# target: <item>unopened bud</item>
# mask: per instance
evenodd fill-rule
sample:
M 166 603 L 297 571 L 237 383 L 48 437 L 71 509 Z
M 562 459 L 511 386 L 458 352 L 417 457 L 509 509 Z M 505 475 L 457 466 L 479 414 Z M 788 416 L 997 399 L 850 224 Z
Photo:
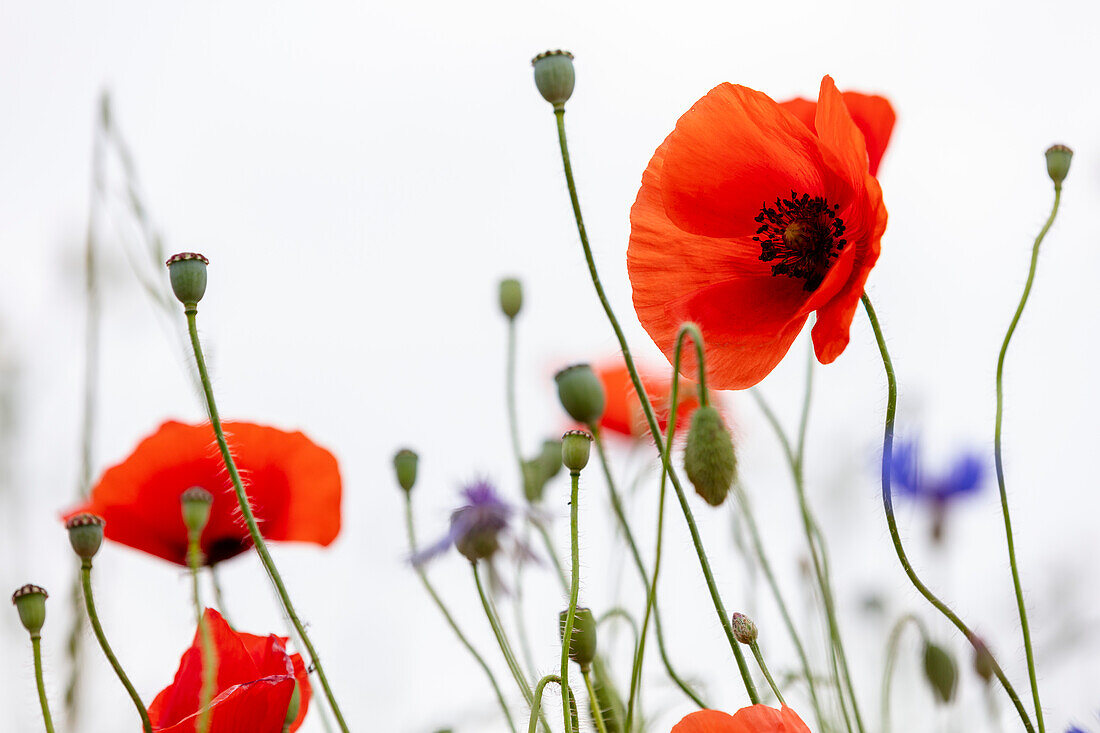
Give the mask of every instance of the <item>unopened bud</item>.
M 32 638 L 39 636 L 45 621 L 46 613 L 45 602 L 48 596 L 46 590 L 39 586 L 27 584 L 15 591 L 12 597 L 12 602 L 16 606 L 22 625 L 30 634 Z
M 994 658 L 983 640 L 975 635 L 970 635 L 969 640 L 974 650 L 973 663 L 973 668 L 977 675 L 987 684 L 991 682 L 995 673 L 995 667 Z
M 185 526 L 190 533 L 200 536 L 209 519 L 214 498 L 210 492 L 200 487 L 196 486 L 188 489 L 181 493 L 180 498 L 182 516 Z
M 523 292 L 521 282 L 517 279 L 509 278 L 500 281 L 499 296 L 500 307 L 503 313 L 510 319 L 514 319 L 521 310 L 523 302 Z
M 572 473 L 578 473 L 585 468 L 589 460 L 591 447 L 592 437 L 588 432 L 581 430 L 571 430 L 564 434 L 562 440 L 562 461 L 565 467 Z
M 542 462 L 539 458 L 522 461 L 522 472 L 524 495 L 528 502 L 533 504 L 541 501 L 544 492 L 546 481 L 546 476 Z M 560 447 L 558 451 L 560 466 Z
M 567 413 L 575 420 L 586 425 L 595 425 L 603 414 L 606 406 L 606 394 L 602 383 L 588 364 L 577 364 L 561 370 L 555 376 L 560 402 Z
M 1056 187 L 1060 188 L 1068 173 L 1072 159 L 1073 151 L 1067 146 L 1060 144 L 1056 144 L 1047 149 L 1045 153 L 1048 174 L 1054 183 Z
M 75 553 L 84 560 L 91 560 L 99 550 L 103 540 L 105 521 L 102 517 L 88 513 L 81 513 L 70 518 L 65 524 L 68 534 L 70 543 Z
M 548 439 L 544 441 L 538 460 L 542 467 L 546 481 L 548 481 L 559 473 L 562 466 L 562 459 L 561 440 L 557 439 Z
M 209 261 L 203 254 L 185 252 L 173 255 L 165 262 L 169 270 L 171 285 L 174 293 L 178 300 L 186 306 L 194 307 L 203 297 L 207 284 L 207 268 Z
M 693 414 L 684 453 L 684 468 L 696 491 L 709 505 L 718 506 L 724 502 L 736 477 L 737 461 L 732 439 L 718 410 L 711 405 L 698 407 Z
M 557 109 L 562 108 L 573 92 L 575 83 L 575 73 L 573 63 L 573 54 L 567 51 L 559 50 L 551 50 L 539 54 L 532 60 L 535 82 L 540 94 Z
M 596 655 L 597 641 L 597 624 L 594 616 L 590 609 L 578 606 L 575 610 L 573 626 L 569 644 L 569 657 L 580 666 L 582 670 L 588 669 Z M 559 617 L 559 637 L 563 637 L 568 611 L 561 611 Z
M 410 492 L 416 483 L 418 464 L 418 455 L 413 451 L 409 449 L 401 449 L 394 455 L 393 462 L 398 483 L 405 492 Z
M 283 724 L 285 729 L 290 726 L 298 716 L 301 700 L 300 683 L 295 678 L 293 692 L 289 702 L 287 712 Z
M 740 644 L 751 645 L 758 639 L 758 629 L 754 622 L 747 616 L 739 612 L 733 614 L 731 620 L 731 625 L 734 637 Z
M 945 704 L 951 701 L 954 695 L 958 677 L 955 663 L 950 654 L 943 648 L 926 641 L 923 654 L 923 665 L 926 678 L 932 688 L 938 702 Z

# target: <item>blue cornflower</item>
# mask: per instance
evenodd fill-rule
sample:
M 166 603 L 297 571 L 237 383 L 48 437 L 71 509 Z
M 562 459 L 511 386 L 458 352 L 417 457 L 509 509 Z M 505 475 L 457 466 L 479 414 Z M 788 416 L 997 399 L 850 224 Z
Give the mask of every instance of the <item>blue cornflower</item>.
M 931 476 L 921 468 L 919 442 L 912 440 L 895 442 L 890 469 L 892 483 L 898 494 L 911 497 L 928 504 L 933 512 L 932 536 L 935 541 L 941 540 L 948 503 L 975 493 L 981 489 L 987 473 L 987 465 L 978 453 L 971 451 L 964 451 L 957 456 L 946 473 Z
M 497 494 L 495 489 L 487 480 L 479 479 L 464 488 L 461 493 L 467 502 L 452 513 L 448 533 L 434 544 L 416 553 L 411 559 L 414 565 L 420 565 L 443 553 L 453 544 L 459 552 L 472 562 L 490 558 L 500 549 L 502 536 L 507 533 L 510 520 L 515 510 Z

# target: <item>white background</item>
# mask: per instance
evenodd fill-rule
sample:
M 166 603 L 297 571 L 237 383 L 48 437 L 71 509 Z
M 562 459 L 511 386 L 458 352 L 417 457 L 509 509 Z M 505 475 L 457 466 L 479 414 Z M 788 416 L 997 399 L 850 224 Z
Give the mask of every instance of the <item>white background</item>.
M 170 251 L 199 250 L 211 257 L 210 287 L 200 315 L 223 415 L 304 430 L 339 456 L 345 480 L 344 533 L 330 549 L 283 546 L 274 550 L 355 731 L 486 730 L 499 723 L 490 692 L 404 564 L 402 500 L 389 471 L 392 452 L 407 443 L 423 455 L 416 497 L 423 539 L 442 531 L 461 482 L 484 473 L 518 498 L 504 419 L 504 324 L 495 305 L 496 282 L 508 274 L 523 278 L 528 299 L 520 321 L 520 408 L 525 449 L 567 427 L 552 392 L 551 373 L 568 362 L 612 357 L 616 345 L 587 279 L 563 183 L 552 114 L 532 85 L 529 57 L 549 47 L 574 51 L 578 78 L 567 116 L 580 192 L 603 279 L 636 351 L 655 366 L 665 363 L 634 319 L 625 269 L 628 211 L 649 156 L 685 109 L 718 82 L 740 82 L 780 98 L 815 94 L 822 74 L 832 74 L 840 88 L 885 93 L 900 117 L 880 174 L 891 219 L 869 288 L 887 332 L 902 386 L 899 424 L 922 430 L 932 457 L 946 461 L 957 446 L 991 447 L 995 355 L 1025 277 L 1031 241 L 1049 211 L 1051 192 L 1041 152 L 1056 141 L 1077 150 L 1058 222 L 1045 245 L 1033 299 L 1008 359 L 1006 429 L 1007 470 L 1049 729 L 1099 729 L 1096 492 L 1096 295 L 1100 106 L 1095 87 L 1099 14 L 1091 2 L 928 2 L 652 3 L 354 3 L 7 3 L 0 11 L 0 319 L 8 415 L 0 525 L 0 589 L 38 582 L 53 592 L 44 644 L 48 689 L 60 724 L 68 588 L 75 563 L 57 518 L 77 492 L 84 329 L 80 264 L 89 199 L 90 156 L 96 96 L 106 86 L 135 157 L 146 201 Z M 829 538 L 864 716 L 876 731 L 882 646 L 894 616 L 916 609 L 940 639 L 965 656 L 962 640 L 913 593 L 892 555 L 878 499 L 874 465 L 885 399 L 883 371 L 865 318 L 857 317 L 847 353 L 819 374 L 808 458 L 810 491 Z M 118 461 L 164 418 L 201 419 L 177 346 L 133 278 L 121 244 L 102 221 L 105 307 L 95 458 L 99 470 Z M 990 487 L 951 518 L 949 551 L 926 544 L 927 515 L 899 503 L 899 518 L 917 567 L 990 641 L 1023 696 L 1029 696 L 995 493 Z M 168 682 L 191 635 L 188 580 L 178 568 L 110 544 L 95 562 L 101 614 L 116 650 L 147 701 Z M 705 680 L 712 704 L 732 711 L 746 702 L 678 515 L 671 514 L 663 600 L 673 658 L 691 678 Z M 750 399 L 731 395 L 743 471 L 788 595 L 797 603 L 800 538 L 780 453 Z M 633 570 L 611 538 L 603 484 L 592 472 L 583 515 L 584 600 L 598 610 L 612 604 L 620 565 L 625 600 L 640 607 Z M 895 689 L 895 730 L 982 730 L 987 724 L 979 685 L 964 663 L 961 705 L 938 713 L 920 680 L 909 640 Z M 790 648 L 762 588 L 756 603 L 729 540 L 730 513 L 697 509 L 729 607 L 754 609 L 772 667 L 790 668 Z M 27 639 L 12 611 L 0 614 L 0 729 L 41 730 Z M 235 623 L 254 633 L 284 628 L 253 556 L 242 556 L 223 569 Z M 85 733 L 137 730 L 136 716 L 89 635 Z M 460 558 L 451 554 L 430 572 L 511 691 Z M 534 569 L 526 601 L 541 667 L 555 670 L 557 596 L 546 570 Z M 668 684 L 651 646 L 646 705 L 663 731 L 691 709 Z M 804 344 L 762 386 L 792 425 L 798 406 Z M 649 538 L 655 498 L 648 481 L 630 510 Z M 620 450 L 618 474 L 634 476 L 650 456 Z M 556 517 L 566 516 L 561 480 L 546 503 Z M 868 594 L 885 598 L 885 616 L 862 611 Z M 1017 730 L 1004 695 L 997 695 L 1006 730 Z M 323 730 L 313 714 L 304 731 Z

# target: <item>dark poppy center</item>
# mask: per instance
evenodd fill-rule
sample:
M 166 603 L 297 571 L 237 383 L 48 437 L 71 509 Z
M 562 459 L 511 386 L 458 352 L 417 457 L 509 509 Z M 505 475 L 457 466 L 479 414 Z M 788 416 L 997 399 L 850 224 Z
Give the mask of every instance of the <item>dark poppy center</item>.
M 789 199 L 777 199 L 772 206 L 765 204 L 755 219 L 760 225 L 753 239 L 761 244 L 760 261 L 776 263 L 771 266 L 772 275 L 803 279 L 805 291 L 814 291 L 821 285 L 832 263 L 839 255 L 846 244 L 844 223 L 837 215 L 839 205 L 830 206 L 825 197 L 812 197 L 792 191 Z

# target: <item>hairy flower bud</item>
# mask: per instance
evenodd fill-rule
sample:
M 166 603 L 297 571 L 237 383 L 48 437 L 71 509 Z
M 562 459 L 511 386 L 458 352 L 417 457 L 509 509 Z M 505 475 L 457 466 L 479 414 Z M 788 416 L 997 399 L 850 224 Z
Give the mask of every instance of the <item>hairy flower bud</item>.
M 22 624 L 32 637 L 38 637 L 44 624 L 46 615 L 45 602 L 48 596 L 46 590 L 39 586 L 27 584 L 15 591 L 12 597 L 12 602 L 16 607 Z
M 1060 188 L 1068 173 L 1072 159 L 1073 153 L 1072 149 L 1064 145 L 1056 144 L 1047 149 L 1045 153 L 1048 174 L 1056 186 Z
M 590 434 L 582 430 L 571 430 L 564 434 L 562 440 L 562 462 L 571 473 L 578 473 L 585 468 L 589 460 L 592 438 Z
M 595 657 L 597 645 L 597 624 L 594 616 L 590 609 L 582 607 L 575 608 L 574 623 L 569 644 L 569 657 L 580 666 L 582 670 L 587 670 Z M 563 636 L 568 614 L 567 610 L 561 612 L 559 616 L 559 637 Z
M 105 521 L 102 517 L 88 513 L 81 513 L 72 517 L 66 522 L 65 527 L 67 529 L 70 543 L 75 553 L 84 560 L 90 560 L 96 555 L 103 541 Z
M 501 311 L 510 319 L 514 319 L 521 310 L 523 302 L 523 291 L 521 283 L 518 279 L 510 278 L 500 280 L 499 293 L 499 300 Z
M 395 455 L 393 459 L 394 468 L 398 482 L 402 489 L 406 492 L 410 492 L 416 483 L 418 464 L 418 455 L 413 451 L 409 449 L 401 449 Z
M 552 50 L 541 53 L 532 59 L 535 83 L 541 95 L 557 109 L 564 107 L 564 103 L 570 98 L 573 92 L 575 83 L 575 73 L 573 63 L 573 54 L 563 50 Z
M 758 637 L 758 629 L 754 622 L 744 614 L 739 612 L 733 614 L 731 618 L 731 625 L 735 639 L 741 644 L 750 645 L 756 641 Z
M 602 383 L 588 364 L 576 364 L 560 370 L 555 376 L 560 402 L 567 413 L 575 420 L 589 426 L 596 424 L 603 414 L 606 406 L 606 394 Z
M 934 644 L 926 642 L 923 653 L 923 664 L 925 676 L 933 690 L 937 701 L 945 704 L 951 701 L 955 693 L 958 675 L 954 660 L 946 650 Z
M 169 270 L 171 285 L 174 293 L 178 300 L 186 306 L 194 307 L 203 297 L 207 284 L 207 268 L 209 261 L 203 254 L 185 252 L 173 255 L 165 262 Z
M 698 407 L 693 414 L 684 453 L 684 468 L 696 491 L 709 505 L 718 506 L 724 502 L 736 477 L 737 461 L 732 439 L 719 412 L 712 405 Z
M 973 663 L 973 667 L 976 674 L 987 684 L 991 682 L 995 674 L 994 659 L 991 653 L 983 640 L 975 635 L 970 635 L 969 640 L 974 650 Z

